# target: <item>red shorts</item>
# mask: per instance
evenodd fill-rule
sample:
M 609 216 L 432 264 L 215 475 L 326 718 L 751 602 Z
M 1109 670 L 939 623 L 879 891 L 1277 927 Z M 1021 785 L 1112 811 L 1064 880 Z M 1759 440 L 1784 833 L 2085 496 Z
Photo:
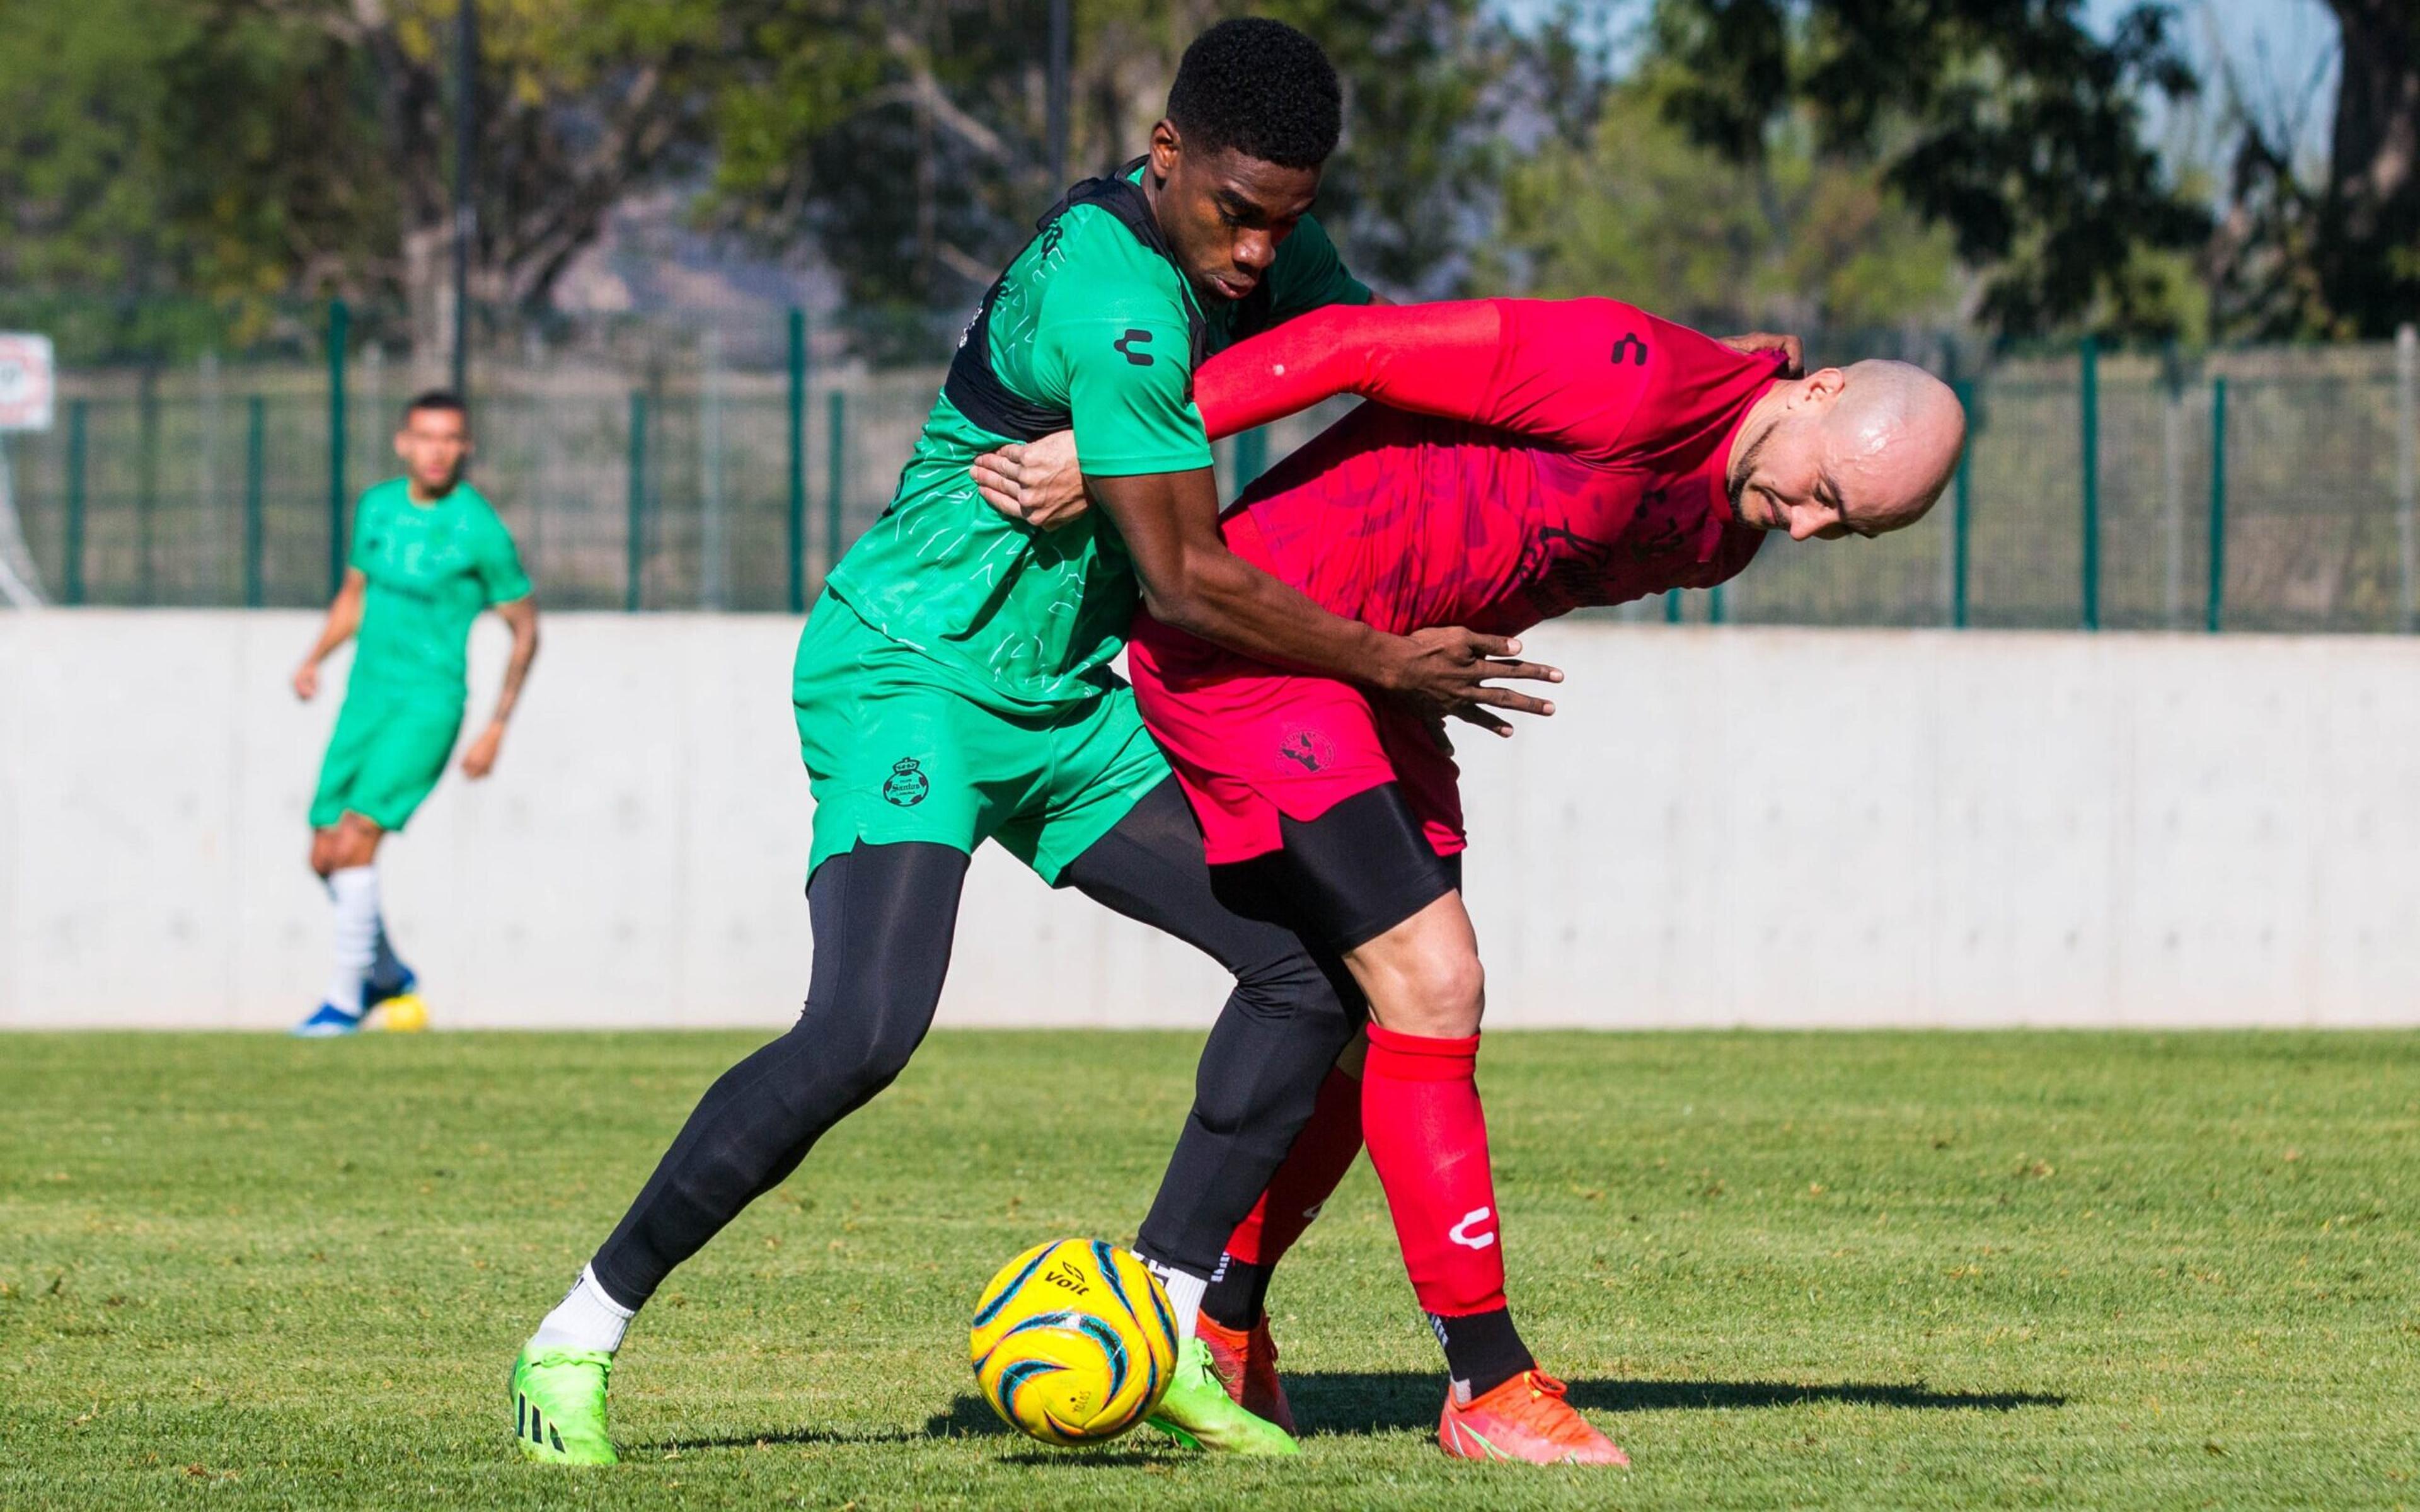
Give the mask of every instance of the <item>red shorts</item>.
M 1417 717 L 1373 702 L 1354 685 L 1324 676 L 1284 671 L 1207 642 L 1139 612 L 1129 644 L 1130 671 L 1141 716 L 1165 750 L 1202 827 L 1208 862 L 1215 865 L 1242 861 L 1282 849 L 1280 816 L 1299 822 L 1316 819 L 1345 799 L 1394 781 L 1437 855 L 1451 856 L 1466 848 L 1456 764 Z

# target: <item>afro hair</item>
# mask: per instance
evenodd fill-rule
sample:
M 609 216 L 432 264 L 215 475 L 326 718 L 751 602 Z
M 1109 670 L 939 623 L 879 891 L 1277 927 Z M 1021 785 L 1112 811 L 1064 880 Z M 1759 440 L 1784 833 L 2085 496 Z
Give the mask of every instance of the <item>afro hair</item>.
M 1316 41 L 1295 28 L 1272 19 L 1247 18 L 1223 21 L 1202 33 L 1185 51 L 1168 98 L 1166 115 L 1189 145 L 1213 150 L 1231 147 L 1248 157 L 1289 168 L 1317 168 L 1335 149 L 1341 131 L 1341 86 L 1333 66 Z

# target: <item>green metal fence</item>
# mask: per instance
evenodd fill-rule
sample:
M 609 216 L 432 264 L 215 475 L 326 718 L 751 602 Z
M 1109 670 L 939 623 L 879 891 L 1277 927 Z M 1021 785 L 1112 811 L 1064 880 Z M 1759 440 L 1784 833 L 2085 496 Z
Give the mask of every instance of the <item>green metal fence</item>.
M 1880 541 L 1769 542 L 1753 565 L 1719 595 L 1690 594 L 1626 615 L 1763 623 L 2048 628 L 2408 633 L 2415 626 L 2415 450 L 2420 444 L 2413 344 L 2205 353 L 2197 362 L 2080 350 L 2073 358 L 2012 363 L 1958 385 L 1970 413 L 1970 445 L 1947 494 L 1926 521 Z
M 2396 346 L 2225 351 L 2194 358 L 2095 351 L 2003 363 L 1958 384 L 1971 418 L 1970 448 L 1942 505 L 1914 529 L 1873 542 L 1769 543 L 1746 574 L 1721 589 L 1627 607 L 1621 618 L 1679 622 L 2125 629 L 2410 632 L 2420 590 L 2413 496 L 2420 491 L 2420 354 L 2410 340 Z M 939 372 L 816 371 L 805 319 L 795 313 L 752 363 L 600 362 L 574 355 L 482 364 L 473 479 L 500 506 L 550 607 L 797 611 L 812 600 L 831 563 L 882 510 L 939 383 Z M 413 387 L 398 362 L 331 346 L 329 360 L 68 373 L 54 429 L 5 438 L 6 478 L 41 592 L 64 604 L 302 607 L 324 602 L 342 560 L 342 522 L 354 495 L 396 469 L 389 446 L 397 406 Z M 1225 485 L 1238 487 L 1347 407 L 1336 404 L 1220 445 Z

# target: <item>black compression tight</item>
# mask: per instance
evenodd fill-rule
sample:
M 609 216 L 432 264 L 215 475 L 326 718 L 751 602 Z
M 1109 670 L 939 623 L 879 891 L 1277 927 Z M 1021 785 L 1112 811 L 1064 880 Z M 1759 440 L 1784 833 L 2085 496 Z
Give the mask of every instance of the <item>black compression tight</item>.
M 807 888 L 815 948 L 808 998 L 798 1024 L 715 1081 L 592 1264 L 613 1299 L 635 1307 L 743 1209 L 791 1174 L 825 1132 L 881 1091 L 904 1068 L 929 1028 L 945 977 L 968 856 L 945 844 L 908 843 L 860 847 L 823 862 Z M 1361 1021 L 1361 1001 L 1339 964 L 1321 964 L 1290 930 L 1233 913 L 1214 897 L 1199 832 L 1171 778 L 1065 869 L 1060 880 L 1120 913 L 1180 937 L 1218 960 L 1237 980 L 1204 1049 L 1194 1106 L 1139 1245 L 1149 1257 L 1206 1275 L 1309 1116 L 1321 1080 Z

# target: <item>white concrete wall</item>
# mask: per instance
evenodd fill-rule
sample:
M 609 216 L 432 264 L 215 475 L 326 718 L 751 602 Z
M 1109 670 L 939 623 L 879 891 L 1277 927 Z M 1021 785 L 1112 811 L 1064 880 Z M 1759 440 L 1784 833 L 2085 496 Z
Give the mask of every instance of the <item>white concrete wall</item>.
M 1571 673 L 1559 715 L 1507 742 L 1465 738 L 1472 898 L 1489 964 L 1494 1025 L 2420 1024 L 2420 642 L 2387 640 L 1962 634 L 1559 625 L 1530 639 Z M 811 951 L 800 888 L 811 816 L 785 697 L 795 623 L 778 618 L 557 615 L 496 777 L 480 785 L 451 777 L 384 860 L 390 919 L 446 1026 L 780 1026 L 802 997 Z M 0 1026 L 283 1026 L 312 1005 L 326 970 L 326 901 L 302 864 L 304 811 L 343 673 L 316 705 L 298 705 L 284 684 L 316 624 L 307 614 L 53 611 L 0 615 Z M 1201 1025 L 1223 994 L 1219 975 L 1187 951 L 1071 896 L 1054 895 L 994 851 L 980 858 L 963 914 L 944 1023 Z M 474 641 L 473 724 L 489 698 L 504 642 L 491 623 Z

